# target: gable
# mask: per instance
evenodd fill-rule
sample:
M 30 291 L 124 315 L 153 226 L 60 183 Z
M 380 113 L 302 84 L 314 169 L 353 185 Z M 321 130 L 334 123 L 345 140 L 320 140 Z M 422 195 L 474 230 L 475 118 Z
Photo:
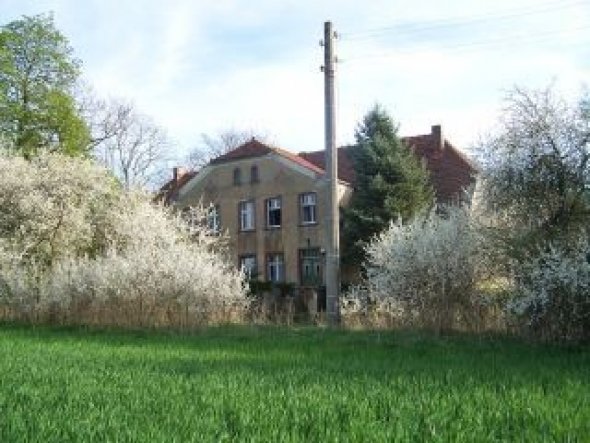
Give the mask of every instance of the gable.
M 320 189 L 323 185 L 322 175 L 275 152 L 271 152 L 261 157 L 252 157 L 218 163 L 211 163 L 203 169 L 180 190 L 178 201 L 179 205 L 196 204 L 201 197 L 205 201 L 212 201 L 224 198 L 236 198 L 247 199 L 262 194 L 267 195 L 280 194 L 291 188 Z M 239 185 L 234 184 L 234 170 L 240 170 L 241 181 Z M 252 167 L 256 167 L 258 180 L 253 183 L 251 175 Z

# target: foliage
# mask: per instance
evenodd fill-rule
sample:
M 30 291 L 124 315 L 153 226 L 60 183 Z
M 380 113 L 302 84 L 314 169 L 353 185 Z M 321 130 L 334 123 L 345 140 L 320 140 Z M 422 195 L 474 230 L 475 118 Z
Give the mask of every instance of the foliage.
M 148 195 L 123 192 L 104 169 L 85 159 L 70 159 L 56 154 L 40 156 L 29 162 L 19 157 L 0 157 L 0 296 L 2 303 L 15 317 L 36 318 L 68 322 L 87 322 L 124 324 L 177 324 L 190 325 L 209 319 L 211 313 L 243 308 L 246 300 L 243 276 L 226 260 L 223 239 L 210 235 L 205 224 L 189 226 L 171 210 L 152 204 Z M 201 211 L 201 219 L 205 219 L 205 209 L 194 209 Z
M 105 247 L 105 215 L 116 201 L 118 192 L 115 184 L 106 170 L 97 167 L 89 160 L 79 158 L 67 160 L 61 156 L 44 154 L 29 161 L 17 156 L 0 156 L 0 248 L 17 260 L 18 265 L 33 264 L 40 267 L 51 267 L 53 263 L 69 256 L 79 257 L 86 255 L 93 256 Z
M 66 37 L 55 27 L 52 15 L 39 15 L 30 17 L 25 16 L 0 28 L 0 132 L 10 142 L 9 148 L 28 157 L 35 155 L 41 150 L 59 151 L 71 155 L 79 154 L 88 143 L 89 134 L 85 123 L 79 114 L 72 92 L 79 74 L 79 61 L 73 57 L 72 50 Z
M 516 288 L 516 295 L 507 306 L 523 323 L 526 328 L 537 336 L 547 339 L 564 341 L 579 340 L 590 341 L 590 243 L 587 238 L 579 238 L 574 247 L 568 250 L 563 247 L 551 244 L 541 253 L 521 262 L 514 264 Z
M 482 200 L 497 219 L 502 220 L 507 230 L 500 234 L 513 240 L 514 254 L 522 256 L 548 239 L 557 240 L 577 235 L 578 229 L 590 227 L 590 98 L 586 92 L 574 105 L 559 97 L 549 88 L 545 90 L 529 90 L 516 88 L 507 96 L 506 109 L 497 134 L 484 141 L 480 147 L 481 159 L 484 166 L 484 185 Z
M 367 245 L 366 278 L 362 290 L 356 294 L 357 303 L 364 302 L 398 314 L 402 321 L 411 323 L 417 321 L 423 326 L 432 327 L 439 331 L 467 325 L 474 320 L 472 316 L 483 308 L 485 300 L 480 295 L 478 289 L 481 282 L 491 278 L 493 273 L 493 253 L 480 229 L 466 208 L 448 207 L 443 211 L 415 217 L 409 224 L 393 223 Z
M 393 219 L 410 220 L 416 213 L 429 207 L 434 202 L 434 194 L 430 184 L 428 173 L 415 156 L 402 142 L 398 136 L 397 129 L 390 116 L 379 106 L 375 106 L 364 118 L 356 133 L 356 144 L 353 155 L 357 181 L 350 205 L 343 210 L 344 221 L 343 236 L 343 258 L 351 263 L 359 263 L 364 257 L 364 247 L 372 237 L 386 228 Z
M 11 357 L 0 359 L 0 410 L 0 440 L 4 442 L 123 441 L 256 441 L 279 442 L 358 441 L 393 442 L 450 441 L 454 442 L 543 441 L 585 441 L 590 433 L 590 384 L 590 352 L 588 348 L 566 349 L 532 345 L 496 338 L 457 336 L 440 339 L 413 333 L 357 332 L 311 328 L 212 328 L 188 335 L 143 331 L 130 332 L 14 327 L 0 327 L 0 355 Z

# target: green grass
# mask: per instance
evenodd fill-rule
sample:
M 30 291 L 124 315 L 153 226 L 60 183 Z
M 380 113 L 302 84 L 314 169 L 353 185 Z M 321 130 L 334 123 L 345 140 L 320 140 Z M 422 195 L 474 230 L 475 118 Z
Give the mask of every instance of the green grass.
M 446 442 L 469 441 L 590 441 L 590 348 L 562 348 L 521 343 L 513 340 L 458 336 L 443 338 L 408 332 L 386 333 L 334 331 L 311 328 L 215 328 L 191 335 L 156 332 L 133 332 L 43 328 L 2 325 L 0 329 L 0 441 L 64 442 L 69 441 L 179 441 L 360 441 L 437 441 Z

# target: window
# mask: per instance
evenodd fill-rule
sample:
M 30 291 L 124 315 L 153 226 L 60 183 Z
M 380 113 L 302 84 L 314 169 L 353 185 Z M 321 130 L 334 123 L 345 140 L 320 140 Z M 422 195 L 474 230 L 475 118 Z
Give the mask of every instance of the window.
M 320 248 L 309 248 L 299 250 L 300 266 L 300 278 L 301 284 L 305 286 L 318 285 L 322 284 L 322 272 L 320 252 Z
M 237 186 L 241 185 L 241 171 L 239 168 L 235 168 L 233 172 L 233 183 L 236 187 Z
M 188 224 L 189 233 L 194 234 L 197 230 L 201 229 L 204 225 L 203 213 L 198 209 L 194 207 L 186 207 L 182 209 L 181 215 L 184 220 Z
M 252 279 L 256 278 L 257 274 L 257 263 L 256 256 L 252 254 L 244 255 L 239 257 L 240 268 L 244 273 L 248 279 Z
M 254 166 L 251 166 L 251 174 L 250 178 L 251 183 L 258 183 L 259 181 L 258 167 L 256 165 L 252 165 Z
M 215 234 L 219 234 L 221 229 L 220 218 L 219 205 L 213 205 L 209 207 L 207 215 L 207 226 L 211 233 Z
M 241 231 L 255 230 L 255 209 L 254 200 L 249 201 L 241 201 L 239 204 L 239 226 Z
M 274 228 L 281 226 L 281 200 L 280 196 L 275 198 L 271 198 L 266 201 L 267 211 L 267 227 Z
M 317 223 L 317 218 L 316 207 L 317 209 L 316 193 L 305 193 L 300 195 L 300 216 L 301 224 L 313 224 Z
M 271 282 L 280 282 L 284 281 L 284 258 L 282 253 L 267 254 L 267 280 Z

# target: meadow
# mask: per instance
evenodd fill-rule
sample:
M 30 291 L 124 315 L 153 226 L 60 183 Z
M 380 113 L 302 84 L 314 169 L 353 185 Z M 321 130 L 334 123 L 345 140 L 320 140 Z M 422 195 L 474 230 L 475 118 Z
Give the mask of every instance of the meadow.
M 139 442 L 231 441 L 300 442 L 331 441 L 478 441 L 590 441 L 590 349 L 586 347 L 561 347 L 529 343 L 508 338 L 459 335 L 440 337 L 414 332 L 341 331 L 316 328 L 254 327 L 219 327 L 186 334 L 158 331 L 121 331 L 75 328 L 28 327 L 6 324 L 0 325 L 0 442 L 134 441 Z

